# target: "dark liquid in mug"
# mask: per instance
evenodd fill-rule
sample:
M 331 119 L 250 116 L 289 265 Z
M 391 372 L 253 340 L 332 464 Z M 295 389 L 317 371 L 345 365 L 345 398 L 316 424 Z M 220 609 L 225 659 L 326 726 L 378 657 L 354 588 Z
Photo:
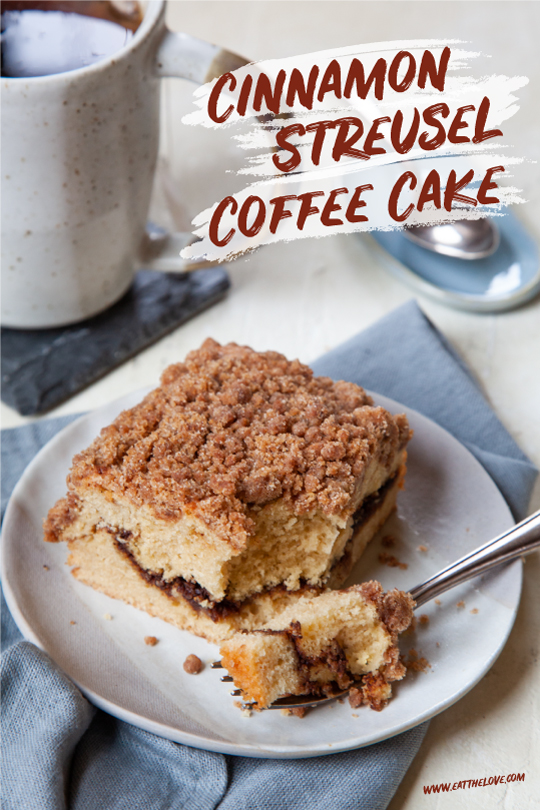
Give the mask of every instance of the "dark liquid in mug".
M 1 75 L 8 77 L 35 77 L 67 72 L 90 65 L 106 58 L 121 50 L 132 38 L 142 19 L 142 12 L 138 3 L 127 0 L 117 2 L 74 0 L 63 2 L 35 2 L 30 0 L 22 2 L 1 2 Z

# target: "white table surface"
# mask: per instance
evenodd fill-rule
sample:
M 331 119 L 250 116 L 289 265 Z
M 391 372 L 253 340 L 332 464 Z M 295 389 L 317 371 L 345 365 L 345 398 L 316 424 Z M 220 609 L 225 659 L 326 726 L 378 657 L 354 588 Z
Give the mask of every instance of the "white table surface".
M 309 362 L 416 295 L 377 264 L 362 238 L 335 236 L 266 247 L 227 266 L 233 286 L 227 298 L 50 413 L 55 416 L 94 408 L 129 391 L 156 383 L 162 370 L 211 335 L 220 342 L 235 341 L 261 350 L 274 349 Z M 505 143 L 515 145 L 515 153 L 540 162 L 540 59 L 536 40 L 540 29 L 540 3 L 530 2 L 384 2 L 305 0 L 298 1 L 172 0 L 168 12 L 170 27 L 213 41 L 252 59 L 280 57 L 345 45 L 408 38 L 460 38 L 485 55 L 473 63 L 475 76 L 490 73 L 529 76 L 530 84 L 519 92 L 521 111 L 504 125 Z M 538 660 L 540 632 L 540 554 L 527 558 L 522 603 L 511 638 L 490 673 L 461 702 L 433 720 L 423 745 L 389 807 L 393 810 L 432 808 L 528 810 L 538 806 L 540 791 L 540 664 Z M 420 305 L 466 361 L 496 413 L 523 450 L 540 467 L 540 298 L 508 314 L 482 315 L 450 310 L 417 295 Z M 173 201 L 171 218 L 179 229 L 189 230 L 190 218 L 244 182 L 225 170 L 241 166 L 245 157 L 224 133 L 184 127 L 179 119 L 191 109 L 191 85 L 167 79 L 164 89 L 163 155 L 168 164 Z M 528 203 L 515 209 L 532 234 L 540 238 L 540 165 L 529 162 L 515 168 L 514 184 L 524 189 Z M 424 795 L 423 785 L 487 777 L 525 771 L 525 782 L 463 790 L 450 794 Z M 18 426 L 29 421 L 2 404 L 2 427 Z M 536 485 L 530 509 L 540 509 L 540 483 Z M 164 217 L 159 197 L 153 207 Z

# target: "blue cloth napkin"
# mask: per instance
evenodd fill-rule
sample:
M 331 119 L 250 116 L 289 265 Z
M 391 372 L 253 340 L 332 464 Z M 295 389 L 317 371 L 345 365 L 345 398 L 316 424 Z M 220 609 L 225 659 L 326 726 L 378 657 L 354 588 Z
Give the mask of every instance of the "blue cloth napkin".
M 2 627 L 3 661 L 2 665 L 3 783 L 3 807 L 7 810 L 176 810 L 186 807 L 205 810 L 385 810 L 423 740 L 427 723 L 389 740 L 356 751 L 303 760 L 270 760 L 227 756 L 191 748 L 165 740 L 116 719 L 94 708 L 46 654 L 23 640 L 3 602 Z M 347 379 L 407 404 L 438 422 L 462 441 L 490 472 L 517 518 L 524 516 L 537 472 L 492 412 L 465 366 L 413 301 L 405 305 L 313 364 L 316 372 L 338 379 Z M 43 444 L 74 417 L 66 417 L 3 431 L 2 509 L 24 467 Z

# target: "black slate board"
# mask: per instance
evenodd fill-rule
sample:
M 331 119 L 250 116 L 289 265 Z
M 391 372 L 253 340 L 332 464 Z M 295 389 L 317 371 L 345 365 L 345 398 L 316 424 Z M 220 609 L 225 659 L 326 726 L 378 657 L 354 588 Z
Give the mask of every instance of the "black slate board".
M 224 268 L 215 267 L 177 275 L 144 270 L 138 272 L 130 289 L 122 299 L 103 313 L 69 327 L 41 330 L 17 330 L 5 328 L 1 329 L 2 383 L 2 400 L 23 415 L 38 415 L 50 410 L 223 297 L 231 284 Z

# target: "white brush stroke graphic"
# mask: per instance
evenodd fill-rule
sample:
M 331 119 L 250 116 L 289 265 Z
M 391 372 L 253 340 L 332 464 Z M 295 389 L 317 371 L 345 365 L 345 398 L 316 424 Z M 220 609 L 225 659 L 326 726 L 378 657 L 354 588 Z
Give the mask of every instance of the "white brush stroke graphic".
M 412 225 L 500 215 L 501 207 L 524 202 L 518 189 L 508 185 L 512 166 L 524 159 L 503 154 L 503 123 L 519 110 L 515 93 L 528 82 L 528 78 L 492 75 L 475 78 L 464 73 L 479 54 L 458 48 L 459 41 L 421 40 L 379 43 L 330 50 L 294 57 L 253 63 L 194 91 L 197 110 L 184 117 L 185 124 L 215 128 L 227 128 L 246 152 L 246 164 L 238 173 L 256 179 L 243 190 L 203 211 L 193 221 L 199 241 L 182 250 L 183 259 L 222 261 L 271 242 L 380 229 L 387 230 Z M 444 190 L 455 180 L 466 177 L 472 170 L 470 182 L 456 193 L 468 199 L 454 199 L 451 210 L 445 209 Z M 299 93 L 287 98 L 298 70 L 314 94 L 301 104 Z M 367 79 L 375 69 L 375 77 L 363 99 L 357 93 L 358 60 Z M 493 168 L 492 186 L 482 195 L 491 202 L 472 206 L 483 178 Z M 406 171 L 410 174 L 393 208 L 389 203 L 392 191 Z M 439 174 L 441 190 L 431 184 L 422 196 L 422 186 L 435 170 Z M 269 96 L 260 95 L 254 107 L 255 89 L 262 73 Z M 250 121 L 250 133 L 236 136 L 233 128 L 241 121 Z M 472 137 L 497 130 L 501 133 L 475 144 Z M 449 48 L 450 54 L 441 92 L 442 65 Z M 419 86 L 425 59 L 432 71 L 424 70 L 424 87 Z M 289 134 L 278 149 L 276 141 L 290 127 Z M 402 222 L 395 219 L 410 207 L 410 215 Z M 406 151 L 399 143 L 411 132 Z M 209 103 L 217 120 L 209 116 Z M 438 133 L 441 144 L 432 140 Z M 386 72 L 379 60 L 386 60 Z

